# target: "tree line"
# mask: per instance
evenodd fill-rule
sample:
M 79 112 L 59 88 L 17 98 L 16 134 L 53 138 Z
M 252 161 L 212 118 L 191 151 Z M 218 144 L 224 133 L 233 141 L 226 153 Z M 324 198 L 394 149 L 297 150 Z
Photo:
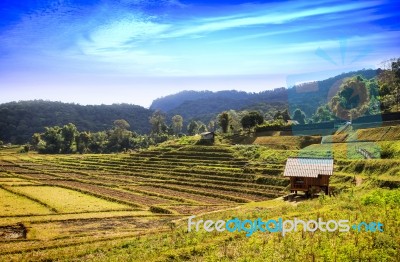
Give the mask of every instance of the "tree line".
M 100 153 L 107 153 L 126 152 L 132 150 L 137 150 L 161 143 L 168 140 L 187 135 L 194 135 L 209 131 L 213 132 L 216 131 L 226 133 L 232 128 L 233 120 L 231 112 L 224 112 L 219 115 L 215 121 L 210 121 L 207 125 L 200 121 L 191 120 L 186 128 L 186 133 L 182 133 L 184 120 L 182 116 L 178 115 L 173 116 L 168 126 L 165 113 L 159 111 L 155 111 L 148 120 L 151 125 L 151 132 L 147 135 L 142 135 L 130 130 L 131 126 L 126 120 L 122 119 L 115 120 L 111 129 L 96 132 L 86 131 L 79 131 L 75 124 L 71 123 L 61 126 L 44 127 L 45 132 L 33 134 L 30 143 L 25 145 L 23 151 L 35 150 L 43 154 Z M 241 119 L 242 128 L 249 131 L 258 124 L 261 124 L 264 120 L 262 116 L 257 112 L 247 112 Z
M 130 123 L 134 123 L 132 130 L 139 134 L 146 134 L 150 133 L 151 126 L 148 119 L 154 111 L 139 106 L 128 104 L 98 105 L 83 105 L 67 103 L 38 100 L 32 101 L 23 101 L 0 104 L 0 138 L 4 143 L 23 144 L 30 140 L 32 134 L 44 132 L 44 127 L 57 126 L 62 126 L 72 122 L 79 130 L 95 132 L 106 130 L 112 128 L 113 121 L 117 119 L 124 119 Z
M 24 147 L 25 151 L 32 149 L 44 154 L 55 154 L 86 153 L 106 153 L 121 152 L 130 150 L 134 150 L 142 148 L 146 148 L 152 144 L 155 144 L 153 138 L 146 135 L 140 135 L 133 131 L 127 130 L 131 127 L 126 120 L 120 119 L 115 121 L 113 126 L 110 130 L 96 132 L 84 131 L 80 132 L 74 124 L 70 123 L 61 127 L 62 126 L 45 127 L 45 132 L 41 133 L 35 133 L 32 137 L 30 145 Z

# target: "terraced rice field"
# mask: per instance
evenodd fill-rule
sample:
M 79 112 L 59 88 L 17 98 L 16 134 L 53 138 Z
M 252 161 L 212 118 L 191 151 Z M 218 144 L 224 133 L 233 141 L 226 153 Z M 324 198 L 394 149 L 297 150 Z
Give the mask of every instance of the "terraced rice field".
M 116 241 L 155 231 L 170 230 L 171 221 L 192 215 L 219 210 L 233 208 L 248 202 L 261 201 L 282 196 L 289 181 L 281 177 L 283 167 L 282 163 L 251 164 L 246 160 L 234 156 L 234 147 L 226 146 L 170 146 L 131 154 L 97 155 L 49 155 L 0 153 L 0 225 L 10 225 L 21 222 L 28 227 L 27 239 L 23 241 L 6 239 L 0 239 L 0 260 L 6 259 L 8 255 L 32 252 L 36 250 L 51 249 L 104 241 Z

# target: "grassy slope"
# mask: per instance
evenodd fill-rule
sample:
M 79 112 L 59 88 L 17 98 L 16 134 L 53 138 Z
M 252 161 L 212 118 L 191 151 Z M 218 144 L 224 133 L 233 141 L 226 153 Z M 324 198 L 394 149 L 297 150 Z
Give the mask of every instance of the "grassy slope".
M 381 187 L 399 188 L 399 141 L 360 144 L 370 150 L 380 147 L 380 152 L 389 152 L 386 160 L 363 160 L 349 144 L 313 145 L 302 150 L 272 150 L 266 147 L 254 145 L 246 146 L 237 146 L 230 148 L 237 157 L 245 157 L 250 160 L 246 168 L 253 171 L 266 179 L 276 171 L 277 177 L 282 171 L 287 156 L 306 155 L 326 156 L 334 153 L 336 174 L 332 179 L 332 184 L 339 186 L 342 190 L 338 197 L 322 197 L 297 204 L 285 202 L 279 199 L 256 203 L 254 202 L 228 210 L 199 215 L 198 219 L 228 219 L 235 217 L 253 219 L 261 218 L 266 219 L 282 217 L 288 219 L 296 217 L 305 220 L 321 217 L 325 220 L 334 219 L 349 219 L 351 223 L 378 221 L 384 223 L 384 233 L 361 232 L 331 233 L 323 232 L 309 233 L 295 232 L 283 237 L 279 234 L 256 233 L 248 238 L 242 233 L 208 233 L 203 230 L 199 232 L 187 232 L 187 222 L 185 218 L 178 220 L 167 229 L 161 229 L 154 233 L 151 229 L 140 237 L 108 240 L 104 242 L 87 242 L 78 246 L 69 246 L 32 253 L 10 255 L 9 258 L 18 260 L 25 259 L 31 260 L 46 259 L 101 261 L 314 261 L 400 261 L 400 244 L 398 219 L 400 215 L 400 189 L 377 189 Z M 353 176 L 361 178 L 363 183 L 353 183 Z

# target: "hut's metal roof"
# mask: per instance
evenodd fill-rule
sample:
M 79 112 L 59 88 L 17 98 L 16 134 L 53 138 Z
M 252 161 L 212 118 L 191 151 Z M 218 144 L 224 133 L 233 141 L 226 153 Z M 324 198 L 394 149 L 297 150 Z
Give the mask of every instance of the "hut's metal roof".
M 305 158 L 299 157 L 297 158 L 288 158 L 286 164 L 284 174 L 285 177 L 308 177 L 315 178 L 319 175 L 327 175 L 331 176 L 333 173 L 333 158 Z

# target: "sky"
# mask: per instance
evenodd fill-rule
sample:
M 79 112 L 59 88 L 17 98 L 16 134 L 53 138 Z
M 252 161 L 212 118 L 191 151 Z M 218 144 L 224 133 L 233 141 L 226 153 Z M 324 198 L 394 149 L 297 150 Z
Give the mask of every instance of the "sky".
M 366 68 L 378 68 L 383 61 L 400 56 L 400 22 L 396 1 L 248 1 L 147 0 L 41 0 L 0 0 L 0 103 L 12 101 L 39 99 L 87 104 L 129 103 L 149 107 L 153 99 L 184 90 L 237 90 L 256 92 L 294 84 L 287 79 L 300 79 L 304 81 L 320 80 L 344 72 Z

